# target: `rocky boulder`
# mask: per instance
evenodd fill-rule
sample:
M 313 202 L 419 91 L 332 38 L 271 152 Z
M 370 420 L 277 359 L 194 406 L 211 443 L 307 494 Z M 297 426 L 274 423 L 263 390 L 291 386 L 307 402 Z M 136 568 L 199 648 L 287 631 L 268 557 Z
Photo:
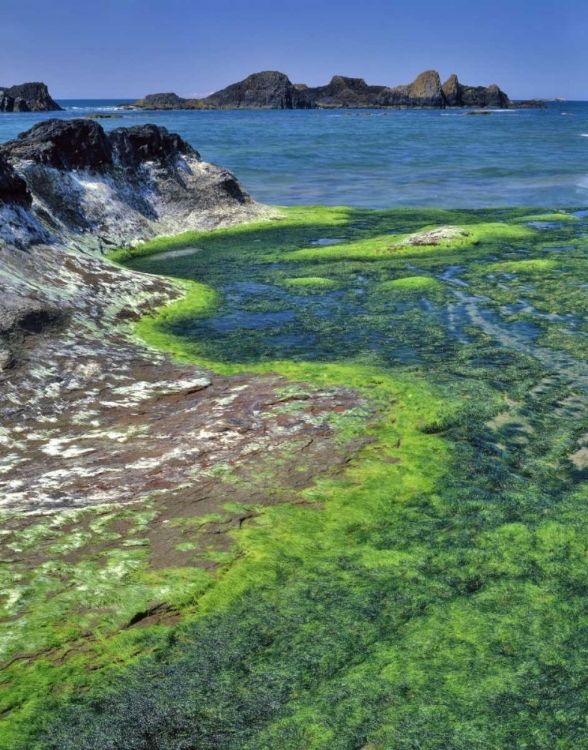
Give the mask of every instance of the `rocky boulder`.
M 84 119 L 65 120 L 51 119 L 34 125 L 30 130 L 20 134 L 15 140 L 0 145 L 0 149 L 13 161 L 29 161 L 63 170 L 86 169 L 101 170 L 113 163 L 112 145 L 104 130 L 98 123 Z
M 502 109 L 510 107 L 511 103 L 508 96 L 495 84 L 487 87 L 474 87 L 462 85 L 459 81 L 457 75 L 453 75 L 442 85 L 442 91 L 447 107 L 462 107 L 491 108 Z
M 168 93 L 159 93 L 148 95 L 142 99 L 134 102 L 132 106 L 148 109 L 157 109 L 180 108 L 187 100 L 178 96 L 177 94 L 172 92 Z
M 0 145 L 1 162 L 12 169 L 3 180 L 8 185 L 11 173 L 33 196 L 32 216 L 42 227 L 43 237 L 49 231 L 53 237 L 101 249 L 114 245 L 121 246 L 160 234 L 174 234 L 191 229 L 197 230 L 229 225 L 264 215 L 270 210 L 255 203 L 231 172 L 203 161 L 199 154 L 179 136 L 153 124 L 117 129 L 107 134 L 99 123 L 82 119 L 69 120 L 51 120 L 40 123 L 10 142 Z
M 430 70 L 419 75 L 412 84 L 399 86 L 392 88 L 385 88 L 378 97 L 379 106 L 394 107 L 431 108 L 443 108 L 445 104 L 439 75 L 436 71 Z
M 0 87 L 0 112 L 29 112 L 62 111 L 61 106 L 51 98 L 46 84 L 37 82 L 33 83 L 27 83 L 10 87 Z
M 203 103 L 222 109 L 254 108 L 261 109 L 288 109 L 307 108 L 306 99 L 285 74 L 275 71 L 265 71 L 252 75 L 240 82 L 232 85 L 204 99 Z
M 334 76 L 326 86 L 300 89 L 300 96 L 309 106 L 321 108 L 340 107 L 361 108 L 374 106 L 378 96 L 386 87 L 368 85 L 364 79 L 341 76 Z

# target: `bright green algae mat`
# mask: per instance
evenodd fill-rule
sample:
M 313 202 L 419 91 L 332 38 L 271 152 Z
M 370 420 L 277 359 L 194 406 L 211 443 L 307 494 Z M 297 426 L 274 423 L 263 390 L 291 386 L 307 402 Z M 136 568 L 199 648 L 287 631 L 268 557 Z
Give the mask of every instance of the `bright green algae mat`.
M 414 210 L 371 211 L 313 208 L 284 210 L 282 220 L 160 240 L 112 256 L 137 270 L 174 276 L 186 286 L 186 298 L 138 324 L 138 333 L 152 344 L 221 373 L 278 372 L 301 384 L 358 388 L 376 407 L 377 419 L 361 426 L 356 419 L 341 425 L 344 434 L 368 433 L 373 439 L 340 478 L 324 478 L 303 494 L 314 506 L 283 505 L 265 509 L 259 523 L 238 533 L 237 552 L 213 583 L 193 585 L 195 604 L 183 623 L 172 629 L 148 630 L 113 667 L 88 676 L 88 661 L 70 662 L 62 677 L 74 690 L 39 701 L 44 666 L 20 665 L 23 710 L 5 716 L 4 747 L 71 750 L 204 749 L 287 750 L 546 750 L 588 747 L 588 446 L 588 223 L 570 214 L 528 210 L 448 211 Z M 436 245 L 405 245 L 406 236 L 450 224 L 464 232 Z M 102 659 L 115 651 L 106 637 Z

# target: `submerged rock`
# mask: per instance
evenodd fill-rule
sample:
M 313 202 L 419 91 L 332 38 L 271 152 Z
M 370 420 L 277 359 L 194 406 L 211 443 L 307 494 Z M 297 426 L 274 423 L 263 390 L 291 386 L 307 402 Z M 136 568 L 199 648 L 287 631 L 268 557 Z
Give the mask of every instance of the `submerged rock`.
M 403 240 L 398 244 L 404 246 L 434 246 L 444 242 L 464 238 L 470 236 L 470 233 L 461 227 L 451 226 L 443 226 L 432 230 L 413 234 Z
M 34 82 L 8 87 L 0 87 L 0 112 L 32 112 L 55 111 L 62 111 L 62 107 L 53 100 L 50 95 L 46 84 Z

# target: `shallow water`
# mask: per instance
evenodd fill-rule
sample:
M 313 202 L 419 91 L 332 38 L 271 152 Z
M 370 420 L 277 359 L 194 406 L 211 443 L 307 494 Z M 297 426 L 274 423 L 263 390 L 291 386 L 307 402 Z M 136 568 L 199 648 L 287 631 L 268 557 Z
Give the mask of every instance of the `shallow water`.
M 286 205 L 320 204 L 378 208 L 400 206 L 473 207 L 513 205 L 588 207 L 588 139 L 582 136 L 588 133 L 588 103 L 549 103 L 545 110 L 494 111 L 489 117 L 469 117 L 462 111 L 315 111 L 121 112 L 121 118 L 99 121 L 107 129 L 153 121 L 183 135 L 206 159 L 233 169 L 254 197 L 262 202 Z M 113 113 L 116 101 L 63 101 L 66 113 L 30 114 L 10 113 L 0 114 L 0 143 L 11 138 L 47 117 L 77 117 L 94 112 Z

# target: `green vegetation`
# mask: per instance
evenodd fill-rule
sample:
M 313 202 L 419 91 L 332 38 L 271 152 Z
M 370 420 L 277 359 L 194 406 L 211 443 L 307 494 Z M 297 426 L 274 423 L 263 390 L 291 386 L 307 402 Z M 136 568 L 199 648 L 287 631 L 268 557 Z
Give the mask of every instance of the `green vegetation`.
M 292 502 L 256 509 L 255 521 L 234 534 L 232 551 L 216 552 L 224 567 L 216 578 L 191 565 L 149 573 L 143 546 L 122 547 L 133 560 L 138 595 L 154 598 L 147 585 L 179 584 L 157 597 L 176 604 L 184 617 L 180 624 L 112 634 L 104 618 L 100 651 L 85 647 L 58 662 L 32 658 L 12 664 L 19 687 L 4 718 L 4 747 L 27 750 L 131 750 L 197 748 L 204 750 L 564 750 L 588 747 L 586 596 L 588 592 L 588 485 L 578 454 L 586 443 L 588 368 L 588 267 L 583 222 L 569 221 L 541 230 L 526 226 L 530 209 L 484 211 L 362 210 L 313 208 L 284 210 L 282 220 L 160 240 L 115 255 L 134 269 L 181 278 L 189 295 L 137 325 L 137 333 L 152 344 L 223 373 L 276 372 L 291 378 L 293 393 L 340 387 L 359 389 L 370 407 L 353 415 L 331 415 L 341 442 L 370 437 L 340 476 L 320 476 Z M 440 225 L 462 226 L 470 234 L 435 246 L 397 245 L 404 237 Z M 223 515 L 173 520 L 173 528 L 187 532 L 178 545 L 190 556 L 199 540 L 189 534 L 203 522 L 222 523 Z M 79 527 L 50 539 L 59 554 L 86 542 Z M 121 540 L 145 540 L 145 517 L 123 532 L 103 522 L 100 534 L 121 533 Z M 154 253 L 194 246 L 198 254 L 161 257 Z M 26 540 L 32 546 L 48 532 L 28 527 Z M 220 467 L 218 481 L 236 481 L 229 467 Z M 311 244 L 332 236 L 346 240 L 337 246 Z M 122 599 L 130 580 L 114 585 Z M 71 688 L 56 691 L 56 675 Z M 111 607 L 115 592 L 105 593 Z
M 283 283 L 290 286 L 314 290 L 337 288 L 338 284 L 337 282 L 331 279 L 320 277 L 299 277 L 297 278 L 285 279 Z

